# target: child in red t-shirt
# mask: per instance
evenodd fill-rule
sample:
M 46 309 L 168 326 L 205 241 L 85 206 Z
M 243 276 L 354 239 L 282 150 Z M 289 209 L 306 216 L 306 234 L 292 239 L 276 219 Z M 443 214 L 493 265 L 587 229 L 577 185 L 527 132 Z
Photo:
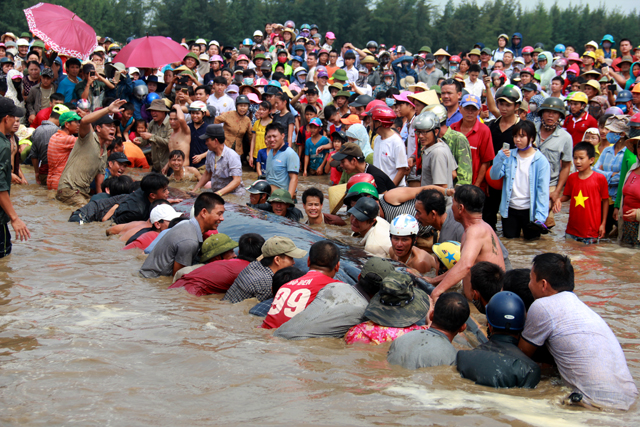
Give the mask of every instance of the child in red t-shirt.
M 136 120 L 131 130 L 132 131 L 128 133 L 129 139 L 127 140 L 134 142 L 139 137 L 141 133 L 146 132 L 147 132 L 147 123 L 143 120 Z M 135 144 L 139 145 L 138 143 Z
M 554 206 L 554 211 L 559 213 L 562 202 L 570 201 L 569 218 L 565 236 L 586 244 L 597 243 L 605 234 L 605 226 L 609 205 L 608 183 L 605 176 L 592 170 L 591 167 L 595 161 L 595 149 L 592 144 L 582 141 L 573 148 L 573 160 L 577 172 L 570 175 L 567 181 L 562 198 L 557 200 Z
M 333 185 L 337 185 L 341 179 L 342 173 L 335 167 L 330 164 L 333 160 L 332 156 L 337 153 L 340 149 L 343 143 L 342 139 L 336 136 L 334 138 L 332 143 L 333 151 L 329 153 L 329 155 L 325 157 L 324 164 L 324 169 L 325 173 L 330 173 L 330 180 Z

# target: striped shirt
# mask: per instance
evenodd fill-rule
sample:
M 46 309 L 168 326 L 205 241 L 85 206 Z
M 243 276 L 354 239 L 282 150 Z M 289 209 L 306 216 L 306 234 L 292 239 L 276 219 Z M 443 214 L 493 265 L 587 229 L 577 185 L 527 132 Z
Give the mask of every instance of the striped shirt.
M 380 195 L 379 202 L 384 214 L 384 218 L 390 223 L 398 216 L 405 214 L 416 216 L 415 199 L 404 202 L 398 205 L 392 205 L 384 200 L 384 195 Z M 418 236 L 425 237 L 432 230 L 432 226 L 424 226 L 420 225 L 419 228 Z
M 272 292 L 272 285 L 273 271 L 268 267 L 263 266 L 260 261 L 253 261 L 243 270 L 240 273 L 232 285 L 227 292 L 223 300 L 229 301 L 233 303 L 237 303 L 250 298 L 257 298 L 260 302 L 273 297 Z
M 57 190 L 60 178 L 64 170 L 72 150 L 75 144 L 77 137 L 72 135 L 67 134 L 61 130 L 59 130 L 50 138 L 47 151 L 47 155 L 49 166 L 49 170 L 47 180 L 47 185 L 48 189 Z
M 624 147 L 616 154 L 614 149 L 616 145 L 610 145 L 604 149 L 595 165 L 593 169 L 607 178 L 609 189 L 609 194 L 612 201 L 616 201 L 618 186 L 620 179 L 620 173 L 624 156 L 627 147 Z

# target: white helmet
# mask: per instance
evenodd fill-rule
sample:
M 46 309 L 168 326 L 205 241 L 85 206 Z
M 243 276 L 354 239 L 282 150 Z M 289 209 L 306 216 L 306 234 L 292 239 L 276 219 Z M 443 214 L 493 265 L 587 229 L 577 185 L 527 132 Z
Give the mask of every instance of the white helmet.
M 434 105 L 429 105 L 425 107 L 423 111 L 429 111 L 434 113 L 438 119 L 440 124 L 446 121 L 447 119 L 447 111 L 445 107 L 441 104 L 436 104 Z
M 200 111 L 204 113 L 206 113 L 207 109 L 207 107 L 205 103 L 201 101 L 194 101 L 189 105 L 188 110 L 191 111 Z
M 393 219 L 390 225 L 390 235 L 395 236 L 414 236 L 418 234 L 419 229 L 419 225 L 417 220 L 411 215 L 403 214 Z

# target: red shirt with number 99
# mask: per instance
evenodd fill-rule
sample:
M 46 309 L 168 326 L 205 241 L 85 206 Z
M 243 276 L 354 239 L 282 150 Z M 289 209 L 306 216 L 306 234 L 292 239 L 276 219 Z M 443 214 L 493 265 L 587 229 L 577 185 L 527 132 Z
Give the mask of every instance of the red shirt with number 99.
M 320 290 L 328 284 L 337 282 L 338 281 L 318 271 L 312 270 L 305 275 L 297 279 L 284 284 L 278 291 L 274 299 L 270 309 L 261 327 L 268 329 L 277 328 L 305 309 L 315 298 Z

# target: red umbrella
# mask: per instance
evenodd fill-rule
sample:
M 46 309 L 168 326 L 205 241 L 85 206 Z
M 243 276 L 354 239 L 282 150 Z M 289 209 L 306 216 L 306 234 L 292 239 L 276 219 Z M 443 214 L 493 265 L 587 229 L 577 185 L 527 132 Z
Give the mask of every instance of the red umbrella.
M 74 13 L 61 6 L 44 3 L 40 3 L 24 10 L 30 31 L 57 52 L 71 57 L 86 58 L 94 51 L 97 45 L 97 40 L 95 31 Z
M 120 62 L 124 64 L 128 67 L 149 68 L 159 68 L 167 64 L 181 61 L 190 52 L 178 43 L 168 38 L 160 36 L 146 36 L 132 41 L 122 48 L 113 60 L 113 62 Z

